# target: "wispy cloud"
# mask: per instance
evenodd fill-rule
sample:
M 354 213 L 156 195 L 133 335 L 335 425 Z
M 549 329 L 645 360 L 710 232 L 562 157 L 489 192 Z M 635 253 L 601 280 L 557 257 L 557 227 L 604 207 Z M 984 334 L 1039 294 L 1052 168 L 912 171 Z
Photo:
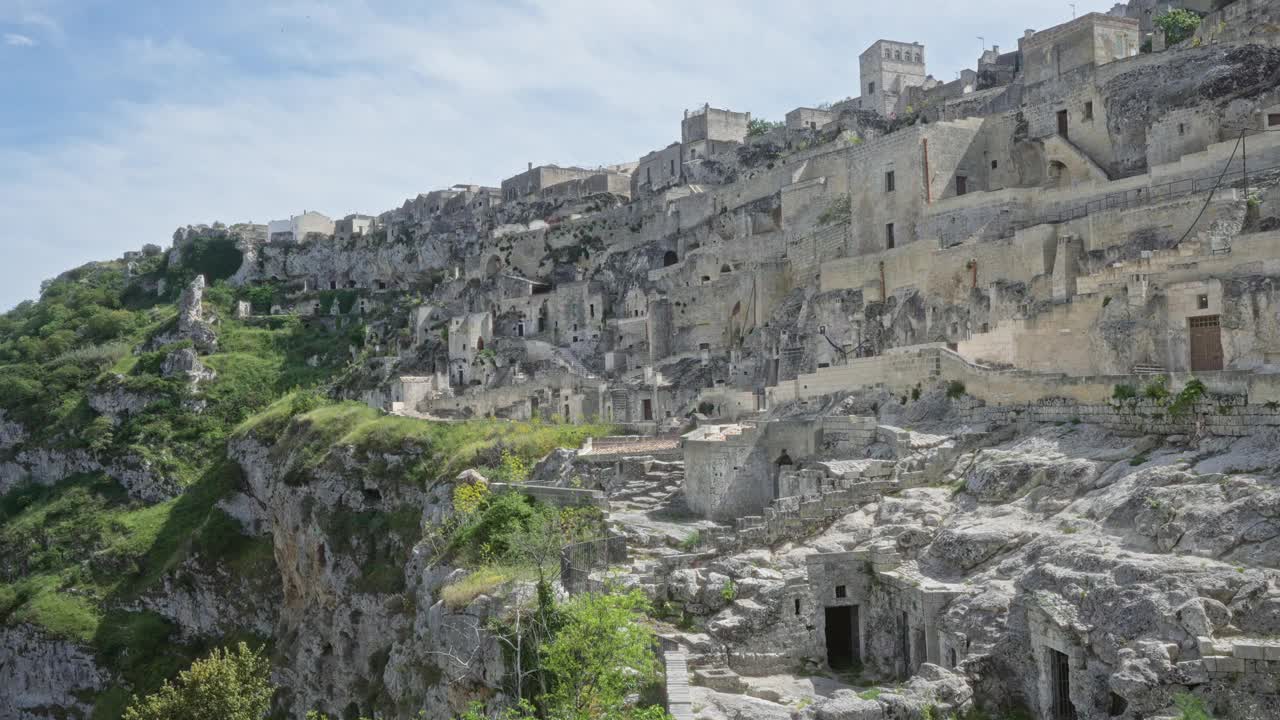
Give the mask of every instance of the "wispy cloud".
M 38 44 L 35 40 L 28 36 L 15 33 L 5 33 L 3 36 L 3 41 L 5 45 L 15 47 L 32 47 Z

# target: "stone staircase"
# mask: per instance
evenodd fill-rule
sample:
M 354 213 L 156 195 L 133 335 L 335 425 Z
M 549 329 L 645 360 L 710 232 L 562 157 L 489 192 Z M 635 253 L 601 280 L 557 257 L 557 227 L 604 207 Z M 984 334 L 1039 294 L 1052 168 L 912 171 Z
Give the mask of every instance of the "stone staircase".
M 684 461 L 665 462 L 656 460 L 649 463 L 644 474 L 627 482 L 611 494 L 610 499 L 611 511 L 619 512 L 643 513 L 659 509 L 669 504 L 682 491 L 684 480 Z

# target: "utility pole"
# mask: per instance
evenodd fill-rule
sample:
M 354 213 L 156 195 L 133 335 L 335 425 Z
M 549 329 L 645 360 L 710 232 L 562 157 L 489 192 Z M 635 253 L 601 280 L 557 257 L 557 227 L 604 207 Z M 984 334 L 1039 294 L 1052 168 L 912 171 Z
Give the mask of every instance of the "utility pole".
M 981 44 L 981 49 L 980 58 L 981 54 L 985 54 L 986 49 L 985 40 L 985 36 L 977 36 Z

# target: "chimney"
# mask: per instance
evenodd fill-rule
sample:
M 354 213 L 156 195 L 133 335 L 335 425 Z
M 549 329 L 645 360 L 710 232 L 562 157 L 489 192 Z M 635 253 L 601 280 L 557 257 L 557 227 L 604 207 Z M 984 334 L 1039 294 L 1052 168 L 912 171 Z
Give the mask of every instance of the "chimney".
M 1000 53 L 1000 49 L 998 45 L 993 45 L 992 47 L 992 51 L 997 57 Z
M 1026 29 L 1024 33 L 1024 39 L 1032 37 L 1035 33 L 1035 29 Z
M 533 166 L 532 162 L 528 162 L 527 168 L 528 170 L 532 170 Z

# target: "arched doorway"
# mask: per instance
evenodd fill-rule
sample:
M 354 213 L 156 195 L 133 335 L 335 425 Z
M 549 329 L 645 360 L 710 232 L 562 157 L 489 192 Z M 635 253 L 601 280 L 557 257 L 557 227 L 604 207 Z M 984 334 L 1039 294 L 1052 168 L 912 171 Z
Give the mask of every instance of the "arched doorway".
M 674 251 L 667 251 L 663 257 L 663 266 L 666 267 L 674 265 L 679 262 L 677 253 Z
M 1071 179 L 1069 170 L 1065 164 L 1060 161 L 1054 160 L 1049 163 L 1047 174 L 1047 183 L 1049 187 L 1058 188 L 1064 188 L 1069 186 Z

